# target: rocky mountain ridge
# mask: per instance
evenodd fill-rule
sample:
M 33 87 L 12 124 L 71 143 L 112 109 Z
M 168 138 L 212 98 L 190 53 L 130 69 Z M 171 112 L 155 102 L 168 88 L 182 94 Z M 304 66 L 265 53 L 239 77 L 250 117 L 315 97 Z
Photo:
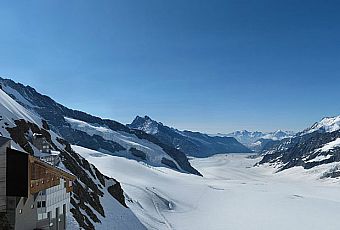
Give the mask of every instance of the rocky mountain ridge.
M 274 142 L 269 145 L 265 146 L 262 152 L 263 158 L 258 164 L 270 164 L 276 166 L 280 171 L 297 166 L 301 166 L 306 169 L 316 168 L 321 165 L 328 166 L 324 172 L 322 177 L 340 177 L 340 125 L 339 127 L 340 116 L 330 117 L 324 118 L 310 127 L 299 133 L 293 137 Z
M 17 83 L 9 79 L 0 78 L 0 83 L 4 91 L 15 100 L 29 111 L 33 111 L 41 116 L 50 126 L 52 130 L 61 136 L 70 143 L 96 150 L 100 150 L 113 155 L 123 156 L 129 158 L 141 161 L 145 161 L 148 165 L 170 167 L 179 171 L 200 175 L 200 173 L 192 167 L 184 153 L 177 149 L 160 141 L 154 136 L 140 130 L 132 129 L 116 121 L 108 119 L 104 119 L 76 110 L 70 109 L 56 102 L 49 97 L 38 93 L 34 88 Z M 135 149 L 139 150 L 139 154 L 135 154 Z
M 160 141 L 177 149 L 185 153 L 190 156 L 199 157 L 205 157 L 220 153 L 245 153 L 252 151 L 240 143 L 233 137 L 228 137 L 214 136 L 205 134 L 198 132 L 186 131 L 188 130 L 181 131 L 171 127 L 169 127 L 160 122 L 153 120 L 148 116 L 141 117 L 137 116 L 132 123 L 127 125 L 129 127 L 133 129 L 140 130 L 153 135 L 159 139 Z

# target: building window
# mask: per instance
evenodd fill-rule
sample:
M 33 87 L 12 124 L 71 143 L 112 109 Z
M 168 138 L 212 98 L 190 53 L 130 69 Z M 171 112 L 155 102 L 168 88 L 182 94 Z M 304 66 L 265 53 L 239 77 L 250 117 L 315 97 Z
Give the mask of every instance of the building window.
M 19 214 L 22 214 L 23 210 L 21 209 L 19 209 Z
M 37 204 L 37 208 L 41 208 L 41 203 L 40 200 Z
M 34 204 L 32 204 L 31 207 L 31 209 L 34 209 Z
M 41 204 L 42 207 L 46 207 L 46 201 L 42 201 Z

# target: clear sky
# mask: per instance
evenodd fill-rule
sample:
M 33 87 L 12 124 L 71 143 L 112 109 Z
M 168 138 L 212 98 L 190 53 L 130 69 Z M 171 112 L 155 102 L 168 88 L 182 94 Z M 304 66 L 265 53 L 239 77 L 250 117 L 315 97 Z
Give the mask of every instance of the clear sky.
M 0 1 L 0 75 L 32 86 L 70 108 L 79 109 L 96 115 L 126 123 L 130 122 L 137 115 L 148 115 L 166 124 L 182 129 L 198 130 L 213 133 L 243 129 L 268 131 L 277 129 L 300 130 L 323 117 L 340 114 L 340 1 L 286 0 L 219 0 L 170 0 L 141 0 L 73 1 L 33 0 L 29 1 Z

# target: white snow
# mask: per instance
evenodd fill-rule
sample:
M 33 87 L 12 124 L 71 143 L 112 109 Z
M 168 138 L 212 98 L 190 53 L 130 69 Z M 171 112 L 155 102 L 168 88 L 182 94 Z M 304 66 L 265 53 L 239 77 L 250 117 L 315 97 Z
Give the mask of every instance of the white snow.
M 104 139 L 113 141 L 119 144 L 128 150 L 133 147 L 147 154 L 147 162 L 152 165 L 156 166 L 160 166 L 162 165 L 161 161 L 163 157 L 173 161 L 177 166 L 179 168 L 178 164 L 167 154 L 163 151 L 161 147 L 143 139 L 140 139 L 134 135 L 124 132 L 119 131 L 115 131 L 103 126 L 99 126 L 75 119 L 71 118 L 65 117 L 65 120 L 70 124 L 72 128 L 85 132 L 91 136 L 96 135 L 103 137 Z M 127 157 L 131 157 L 131 154 L 126 151 L 119 151 L 121 152 L 110 153 L 112 154 Z
M 312 127 L 303 131 L 301 135 L 314 132 L 314 131 L 321 130 L 321 129 L 326 132 L 332 132 L 336 131 L 340 129 L 340 115 L 338 116 L 332 117 L 328 117 L 324 118 L 319 122 L 315 123 Z
M 260 140 L 261 139 L 265 139 L 274 140 L 274 141 L 292 137 L 294 136 L 294 132 L 290 131 L 285 131 L 279 130 L 272 132 L 263 132 L 257 131 L 253 132 L 245 130 L 241 130 L 243 131 L 236 131 L 232 133 L 226 134 L 219 134 L 222 136 L 228 136 L 233 137 L 243 144 L 250 148 L 250 149 L 255 150 L 263 144 Z
M 193 158 L 190 163 L 202 173 L 203 177 L 180 173 L 167 168 L 147 166 L 134 161 L 119 157 L 107 155 L 93 150 L 71 146 L 79 153 L 101 170 L 104 174 L 114 177 L 120 181 L 129 199 L 128 205 L 142 222 L 150 229 L 198 229 L 221 230 L 229 229 L 234 230 L 283 230 L 287 229 L 312 230 L 326 229 L 331 230 L 340 230 L 340 195 L 339 191 L 340 187 L 339 180 L 328 180 L 322 181 L 318 179 L 321 173 L 327 169 L 325 165 L 308 170 L 297 167 L 274 174 L 272 168 L 268 166 L 252 167 L 260 159 L 249 159 L 246 155 L 234 154 L 226 155 L 222 154 L 207 158 Z
M 19 93 L 19 92 L 7 85 L 3 85 L 3 91 L 14 96 L 16 99 L 16 101 L 18 101 L 24 105 L 32 108 L 35 107 L 34 105 Z
M 340 147 L 340 138 L 338 138 L 326 144 L 322 147 L 318 149 L 314 150 L 317 152 L 319 151 L 322 152 L 328 152 L 337 147 Z
M 140 129 L 149 134 L 156 134 L 158 131 L 158 125 L 155 121 L 154 123 L 151 119 L 149 119 L 142 125 L 144 126 Z
M 41 124 L 41 120 L 38 115 L 37 115 L 32 112 L 27 110 L 22 106 L 19 104 L 8 95 L 2 90 L 0 88 L 0 109 L 2 118 L 7 120 L 10 124 L 14 124 L 13 120 L 24 119 L 33 123 L 40 124 Z
M 332 155 L 319 155 L 314 158 L 310 160 L 306 161 L 307 162 L 317 162 L 321 161 L 326 160 L 332 157 Z

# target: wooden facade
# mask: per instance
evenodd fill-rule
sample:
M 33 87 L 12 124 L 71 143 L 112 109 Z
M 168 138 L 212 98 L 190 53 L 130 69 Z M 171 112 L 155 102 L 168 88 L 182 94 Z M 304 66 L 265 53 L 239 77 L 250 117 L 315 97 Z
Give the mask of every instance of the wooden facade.
M 59 168 L 45 162 L 36 157 L 23 152 L 12 149 L 7 147 L 7 148 L 0 152 L 0 211 L 5 209 L 6 205 L 6 196 L 21 197 L 26 197 L 30 194 L 32 195 L 43 190 L 56 186 L 60 184 L 60 178 L 64 179 L 65 183 L 66 192 L 72 192 L 72 183 L 76 178 L 75 176 Z
M 29 229 L 65 229 L 66 217 L 66 211 L 69 210 L 70 200 L 70 193 L 73 189 L 73 182 L 76 178 L 75 176 L 58 167 L 54 166 L 54 162 L 50 163 L 29 154 L 11 148 L 11 140 L 0 136 L 0 213 L 6 213 L 8 218 L 8 222 L 12 229 L 24 230 Z M 63 210 L 62 214 L 59 210 Z
M 40 191 L 56 186 L 60 184 L 60 178 L 63 178 L 66 182 L 66 192 L 72 192 L 72 183 L 76 178 L 75 176 L 68 173 L 60 169 L 50 165 L 44 162 L 33 156 L 29 156 L 29 160 L 28 162 L 29 166 L 28 168 L 29 172 L 28 172 L 30 184 L 29 189 L 30 194 L 34 194 Z

